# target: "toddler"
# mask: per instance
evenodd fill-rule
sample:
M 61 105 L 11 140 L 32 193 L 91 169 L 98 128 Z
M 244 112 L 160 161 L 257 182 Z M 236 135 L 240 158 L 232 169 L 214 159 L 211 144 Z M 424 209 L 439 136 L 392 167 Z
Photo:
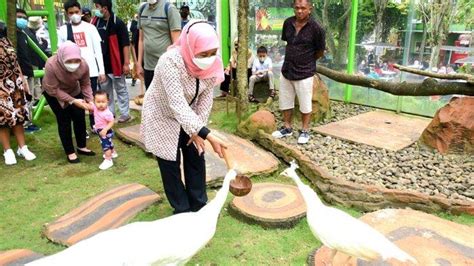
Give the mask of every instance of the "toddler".
M 112 113 L 108 108 L 108 101 L 109 101 L 107 93 L 104 91 L 97 91 L 94 97 L 94 103 L 92 106 L 91 111 L 93 112 L 95 123 L 94 127 L 94 131 L 99 135 L 102 148 L 104 155 L 103 154 L 104 161 L 100 165 L 98 169 L 105 170 L 113 166 L 113 161 L 112 159 L 118 156 L 115 150 L 112 142 L 112 138 L 114 134 L 112 128 L 114 124 L 114 117 Z

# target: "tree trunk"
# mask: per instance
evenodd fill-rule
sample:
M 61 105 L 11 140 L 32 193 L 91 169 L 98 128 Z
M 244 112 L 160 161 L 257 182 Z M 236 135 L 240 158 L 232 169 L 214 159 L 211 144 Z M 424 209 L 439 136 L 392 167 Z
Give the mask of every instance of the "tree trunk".
M 423 21 L 423 32 L 421 44 L 420 46 L 419 59 L 420 65 L 424 60 L 424 52 L 426 43 L 427 31 L 427 24 L 424 18 Z
M 375 11 L 376 13 L 375 32 L 375 42 L 382 42 L 382 38 L 383 28 L 384 27 L 383 22 L 383 18 L 387 4 L 388 4 L 388 0 L 374 0 Z
M 350 75 L 343 72 L 336 71 L 320 65 L 318 65 L 317 72 L 339 82 L 364 87 L 368 87 L 383 91 L 394 95 L 405 96 L 420 96 L 443 95 L 449 95 L 456 94 L 474 96 L 474 85 L 469 83 L 455 82 L 441 82 L 431 78 L 425 79 L 422 83 L 406 82 L 402 82 L 398 83 L 394 82 L 388 82 L 380 80 L 368 78 L 361 76 Z
M 330 0 L 324 0 L 323 8 L 322 13 L 322 23 L 326 31 L 326 40 L 330 52 L 333 56 L 333 62 L 335 66 L 339 68 L 345 66 L 347 63 L 347 50 L 349 34 L 350 27 L 349 26 L 350 21 L 349 18 L 351 7 L 351 0 L 343 0 L 344 11 L 345 11 L 343 15 L 336 19 L 332 18 L 329 13 L 331 2 Z
M 248 12 L 249 4 L 248 0 L 239 0 L 238 19 L 238 36 L 239 34 L 238 42 L 237 65 L 237 79 L 238 101 L 238 106 L 237 110 L 238 120 L 240 123 L 243 113 L 247 112 L 248 102 L 248 93 L 247 70 L 248 42 Z
M 433 48 L 431 53 L 430 64 L 431 68 L 438 66 L 439 60 L 439 55 L 440 49 L 446 37 L 449 30 L 449 26 L 453 18 L 454 0 L 434 0 L 430 7 L 431 8 L 430 15 L 431 13 L 430 25 L 431 40 L 431 44 Z
M 17 37 L 16 39 L 16 1 L 14 0 L 8 0 L 7 3 L 7 23 L 6 21 L 7 27 L 8 38 L 12 43 L 16 50 Z

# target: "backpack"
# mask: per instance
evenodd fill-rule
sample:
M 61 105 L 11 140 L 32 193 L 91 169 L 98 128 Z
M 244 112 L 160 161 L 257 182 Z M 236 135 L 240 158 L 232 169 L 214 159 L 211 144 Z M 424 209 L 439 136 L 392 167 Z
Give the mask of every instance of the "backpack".
M 145 8 L 150 4 L 146 3 L 142 5 L 139 10 L 139 14 L 138 19 L 140 19 Z M 166 20 L 168 17 L 168 13 L 170 4 L 169 2 L 165 2 L 164 10 L 165 12 Z

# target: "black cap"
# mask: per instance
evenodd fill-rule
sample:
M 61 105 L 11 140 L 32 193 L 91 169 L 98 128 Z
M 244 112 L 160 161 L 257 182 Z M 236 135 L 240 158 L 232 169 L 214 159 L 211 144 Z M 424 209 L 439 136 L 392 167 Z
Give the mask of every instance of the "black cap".
M 90 9 L 85 7 L 83 7 L 82 10 L 82 14 L 85 15 L 89 14 L 90 16 L 91 12 Z

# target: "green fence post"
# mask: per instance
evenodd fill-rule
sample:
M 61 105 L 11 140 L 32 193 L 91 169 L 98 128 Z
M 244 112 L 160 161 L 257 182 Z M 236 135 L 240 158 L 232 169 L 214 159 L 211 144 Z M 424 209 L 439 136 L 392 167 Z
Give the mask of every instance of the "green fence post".
M 354 69 L 355 57 L 355 53 L 356 35 L 357 27 L 358 5 L 358 1 L 360 0 L 352 0 L 351 12 L 350 29 L 349 45 L 348 54 L 348 58 L 347 73 L 349 74 L 353 74 Z M 352 91 L 352 85 L 346 85 L 345 88 L 344 102 L 348 103 L 351 101 Z
M 56 25 L 56 13 L 54 9 L 54 1 L 52 0 L 45 0 L 45 6 L 46 10 L 48 13 L 48 21 L 47 21 L 50 40 L 51 46 L 51 52 L 53 55 L 57 51 L 57 47 L 58 39 Z
M 221 28 L 222 58 L 225 67 L 228 63 L 230 55 L 230 47 L 229 43 L 230 37 L 230 15 L 229 0 L 225 0 L 221 2 Z
M 7 12 L 7 0 L 0 0 L 0 19 L 4 21 L 6 24 Z

